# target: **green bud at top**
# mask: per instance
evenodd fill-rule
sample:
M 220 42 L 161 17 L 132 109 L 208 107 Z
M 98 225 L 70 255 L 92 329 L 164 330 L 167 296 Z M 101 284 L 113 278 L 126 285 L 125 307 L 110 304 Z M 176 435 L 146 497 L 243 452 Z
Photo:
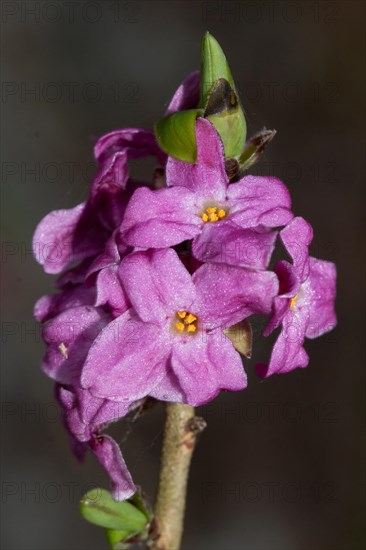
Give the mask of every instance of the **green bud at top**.
M 205 107 L 209 95 L 216 81 L 220 79 L 225 79 L 232 88 L 235 89 L 235 87 L 232 75 L 224 53 L 216 39 L 208 32 L 206 32 L 202 40 L 201 51 L 201 77 L 200 100 L 200 107 Z
M 155 127 L 155 133 L 160 146 L 168 155 L 187 162 L 194 163 L 197 158 L 197 151 L 195 135 L 195 128 L 197 116 L 207 118 L 214 125 L 222 140 L 226 158 L 237 158 L 242 154 L 246 138 L 246 123 L 243 110 L 241 106 L 232 76 L 225 56 L 220 46 L 214 37 L 207 32 L 204 36 L 202 43 L 202 47 L 200 91 L 200 102 L 196 109 L 175 112 L 158 121 Z
M 246 138 L 246 123 L 243 110 L 241 106 L 230 69 L 225 56 L 219 44 L 215 38 L 207 32 L 204 36 L 202 43 L 200 108 L 204 108 L 204 117 L 211 121 L 220 135 L 224 145 L 225 153 L 226 158 L 238 157 L 242 153 Z

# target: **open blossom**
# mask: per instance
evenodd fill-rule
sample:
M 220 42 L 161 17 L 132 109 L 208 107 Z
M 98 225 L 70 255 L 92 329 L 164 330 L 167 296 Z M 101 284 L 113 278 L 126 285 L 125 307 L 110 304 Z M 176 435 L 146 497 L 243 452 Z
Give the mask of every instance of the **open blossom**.
M 155 157 L 159 165 L 164 167 L 166 163 L 166 155 L 159 147 L 153 131 L 135 128 L 125 128 L 107 133 L 98 140 L 94 148 L 94 156 L 98 164 L 98 170 L 91 186 L 88 200 L 70 209 L 57 210 L 50 213 L 39 223 L 33 238 L 33 251 L 35 257 L 47 273 L 59 273 L 76 261 L 92 258 L 103 253 L 104 246 L 116 228 L 119 228 L 125 209 L 132 192 L 142 183 L 135 182 L 129 177 L 128 160 L 151 156 Z M 193 106 L 198 102 L 199 92 L 199 72 L 196 71 L 188 76 L 175 93 L 167 109 L 167 114 Z
M 35 257 L 47 273 L 58 273 L 76 261 L 94 257 L 103 252 L 104 245 L 113 232 L 120 224 L 131 193 L 139 184 L 130 179 L 128 169 L 128 159 L 133 158 L 138 158 L 150 155 L 156 156 L 160 163 L 164 163 L 166 156 L 159 148 L 152 131 L 139 129 L 122 129 L 103 136 L 96 144 L 94 152 L 99 168 L 91 187 L 88 199 L 74 208 L 58 210 L 51 212 L 39 223 L 33 238 L 33 249 Z
M 293 260 L 292 264 L 282 260 L 274 267 L 280 282 L 280 290 L 278 296 L 274 299 L 272 315 L 263 335 L 268 335 L 276 328 L 282 325 L 280 334 L 273 348 L 270 360 L 268 365 L 258 365 L 257 370 L 260 375 L 266 377 L 276 373 L 286 373 L 297 367 L 306 367 L 310 360 L 303 346 L 304 338 L 315 338 L 333 329 L 336 324 L 336 317 L 334 309 L 334 304 L 336 289 L 336 268 L 332 262 L 317 259 L 309 256 L 308 247 L 312 239 L 312 228 L 303 218 L 297 217 L 284 229 L 280 233 L 281 240 Z
M 137 189 L 130 200 L 121 225 L 122 236 L 129 245 L 150 248 L 160 248 L 172 246 L 187 240 L 193 239 L 192 248 L 193 254 L 202 261 L 215 261 L 248 266 L 263 269 L 267 267 L 275 242 L 276 232 L 268 230 L 286 224 L 292 219 L 290 196 L 283 183 L 273 177 L 246 176 L 236 183 L 230 184 L 225 171 L 225 163 L 223 146 L 220 138 L 213 125 L 207 119 L 199 118 L 196 123 L 197 162 L 192 164 L 169 157 L 166 169 L 167 189 L 153 190 L 145 187 Z M 234 252 L 228 253 L 223 258 L 223 252 L 234 249 L 243 251 L 239 255 Z
M 86 390 L 81 387 L 80 380 L 81 370 L 90 347 L 96 337 L 112 318 L 110 314 L 101 308 L 97 308 L 90 305 L 80 305 L 83 296 L 86 303 L 90 299 L 82 287 L 75 287 L 72 292 L 66 292 L 57 304 L 46 298 L 41 299 L 36 307 L 36 316 L 40 319 L 46 319 L 53 314 L 43 325 L 42 333 L 46 346 L 46 353 L 42 363 L 42 368 L 46 374 L 56 381 L 56 396 L 61 406 L 64 422 L 70 436 L 71 447 L 80 461 L 89 447 L 111 479 L 114 497 L 118 500 L 129 498 L 136 490 L 118 445 L 111 437 L 101 433 L 109 424 L 124 416 L 136 405 L 132 402 L 120 403 L 94 397 Z
M 183 402 L 193 405 L 200 405 L 212 399 L 222 389 L 234 391 L 246 387 L 246 378 L 241 359 L 228 338 L 223 334 L 223 330 L 254 313 L 269 313 L 277 288 L 277 278 L 273 273 L 252 271 L 229 266 L 209 264 L 201 266 L 191 277 L 172 248 L 132 253 L 121 262 L 120 276 L 132 307 L 105 327 L 91 346 L 82 371 L 81 380 L 82 386 L 94 396 L 122 401 L 139 399 L 148 395 L 164 400 Z
M 73 451 L 80 460 L 89 448 L 111 478 L 114 499 L 128 499 L 136 489 L 116 441 L 104 433 L 109 424 L 127 415 L 147 397 L 197 406 L 210 401 L 222 390 L 235 391 L 245 389 L 247 382 L 241 357 L 224 331 L 253 314 L 271 315 L 265 335 L 282 326 L 268 365 L 257 365 L 260 376 L 267 376 L 307 365 L 308 357 L 303 347 L 304 339 L 317 337 L 336 325 L 334 306 L 336 271 L 332 263 L 309 257 L 308 248 L 312 238 L 312 228 L 303 218 L 293 218 L 289 193 L 282 182 L 272 177 L 246 176 L 231 184 L 225 170 L 224 147 L 218 132 L 208 119 L 198 118 L 196 124 L 197 162 L 189 163 L 168 157 L 160 148 L 152 131 L 130 128 L 113 131 L 100 138 L 93 149 L 98 168 L 85 202 L 73 208 L 51 212 L 38 224 L 33 241 L 34 255 L 47 273 L 60 274 L 56 282 L 59 292 L 39 299 L 34 308 L 35 318 L 42 323 L 42 334 L 46 347 L 41 369 L 55 382 L 56 394 Z M 200 94 L 200 74 L 196 72 L 188 76 L 175 93 L 166 111 L 167 115 L 182 110 L 197 108 Z M 161 168 L 159 187 L 134 181 L 129 174 L 129 160 L 153 156 Z M 278 233 L 293 262 L 280 261 L 273 272 L 267 271 Z M 172 247 L 191 240 L 191 246 Z

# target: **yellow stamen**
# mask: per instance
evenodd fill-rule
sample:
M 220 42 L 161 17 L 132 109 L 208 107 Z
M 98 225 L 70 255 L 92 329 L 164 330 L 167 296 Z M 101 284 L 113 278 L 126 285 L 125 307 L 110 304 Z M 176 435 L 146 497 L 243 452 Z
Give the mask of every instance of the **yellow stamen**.
M 223 208 L 213 207 L 207 207 L 205 211 L 201 214 L 201 219 L 205 222 L 216 222 L 220 219 L 224 218 L 226 216 L 226 212 Z
M 290 309 L 294 309 L 293 308 L 295 305 L 298 298 L 298 294 L 297 294 L 291 299 L 290 304 Z
M 184 322 L 189 325 L 198 319 L 197 318 L 197 317 L 190 313 L 188 313 L 190 314 L 186 317 Z
M 174 325 L 176 330 L 181 333 L 192 333 L 196 332 L 197 328 L 196 324 L 197 318 L 194 314 L 184 311 L 177 311 L 176 316 L 175 323 Z

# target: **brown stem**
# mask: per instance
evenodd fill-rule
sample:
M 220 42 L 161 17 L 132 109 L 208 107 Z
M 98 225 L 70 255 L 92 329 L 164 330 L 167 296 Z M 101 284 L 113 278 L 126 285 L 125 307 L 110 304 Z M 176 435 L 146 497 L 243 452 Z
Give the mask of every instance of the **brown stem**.
M 194 416 L 194 408 L 188 405 L 173 403 L 168 403 L 163 445 L 162 450 L 160 475 L 157 499 L 155 509 L 155 534 L 152 538 L 150 545 L 153 550 L 179 550 L 183 527 L 187 482 L 192 454 L 195 446 L 197 434 L 205 428 L 204 420 Z

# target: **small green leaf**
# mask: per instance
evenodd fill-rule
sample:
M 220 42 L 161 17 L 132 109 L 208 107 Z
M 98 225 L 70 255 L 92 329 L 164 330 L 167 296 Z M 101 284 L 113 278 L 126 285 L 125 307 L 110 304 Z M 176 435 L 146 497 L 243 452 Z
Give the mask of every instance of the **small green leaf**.
M 133 533 L 143 530 L 147 522 L 146 516 L 132 504 L 128 502 L 118 502 L 114 500 L 109 492 L 103 489 L 97 488 L 86 493 L 81 501 L 81 514 L 84 519 L 96 525 L 110 529 L 126 531 Z
M 196 162 L 197 154 L 195 131 L 196 118 L 203 115 L 203 109 L 192 109 L 173 113 L 158 121 L 155 127 L 155 133 L 160 146 L 167 154 L 181 160 L 192 163 Z

